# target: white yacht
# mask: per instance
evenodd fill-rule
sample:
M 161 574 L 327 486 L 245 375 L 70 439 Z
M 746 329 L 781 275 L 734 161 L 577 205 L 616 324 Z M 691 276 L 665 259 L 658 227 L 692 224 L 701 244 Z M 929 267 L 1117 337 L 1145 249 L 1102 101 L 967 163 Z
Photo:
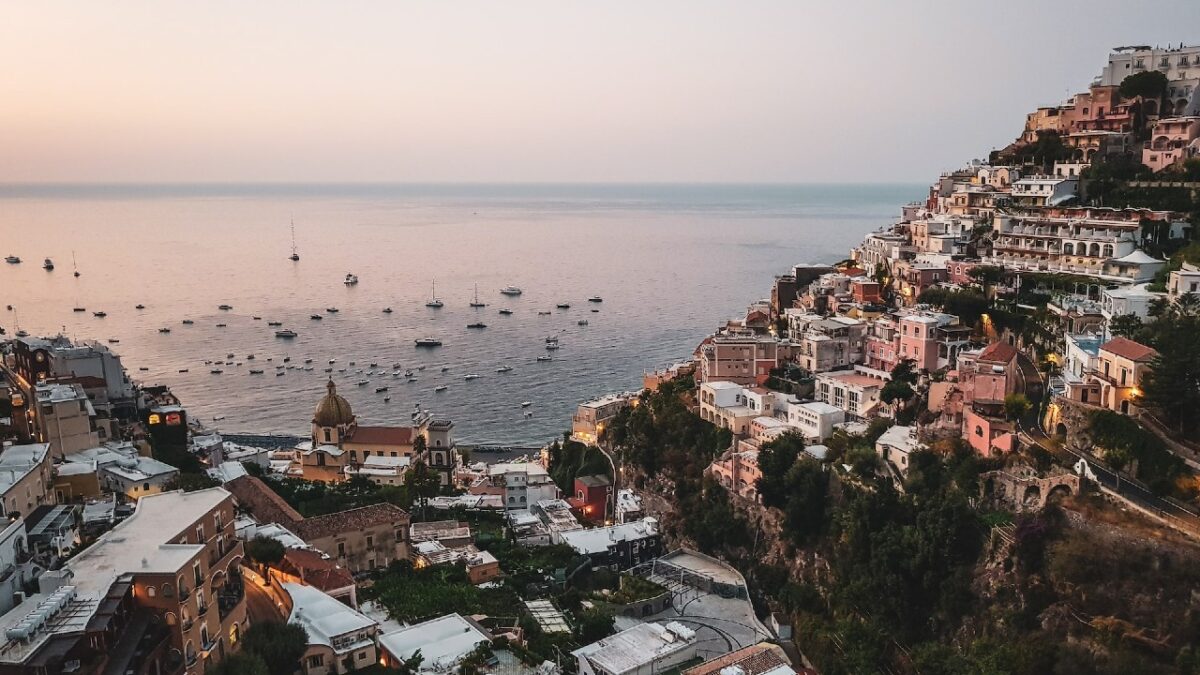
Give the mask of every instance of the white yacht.
M 289 329 L 283 329 L 275 332 L 275 337 L 289 339 L 297 337 L 299 335 L 296 331 Z
M 432 337 L 425 337 L 414 340 L 416 347 L 438 347 L 442 345 L 442 343 L 439 339 Z
M 510 366 L 505 365 L 501 367 L 496 370 L 497 373 L 506 373 L 510 372 L 514 369 Z
M 501 289 L 500 293 L 507 296 L 520 296 L 523 292 L 521 288 L 513 286 L 508 286 Z
M 20 257 L 15 255 L 10 255 L 5 258 L 5 262 L 11 264 L 18 264 L 22 262 Z

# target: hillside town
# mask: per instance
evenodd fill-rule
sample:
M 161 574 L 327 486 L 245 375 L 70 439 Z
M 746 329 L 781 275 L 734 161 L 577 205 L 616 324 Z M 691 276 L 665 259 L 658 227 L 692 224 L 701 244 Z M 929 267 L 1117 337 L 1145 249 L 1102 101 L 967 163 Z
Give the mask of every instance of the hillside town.
M 940 177 L 889 226 L 870 233 L 842 260 L 763 271 L 765 296 L 703 338 L 687 360 L 644 373 L 641 389 L 582 401 L 560 437 L 534 452 L 495 458 L 457 442 L 454 422 L 418 406 L 401 425 L 361 420 L 354 399 L 329 379 L 301 438 L 228 434 L 194 417 L 170 388 L 139 382 L 110 344 L 55 336 L 5 335 L 0 373 L 0 497 L 9 519 L 0 537 L 0 674 L 415 673 L 770 675 L 875 672 L 1200 672 L 1200 580 L 1191 569 L 1200 541 L 1200 46 L 1116 48 L 1086 91 L 1029 113 L 1015 141 Z

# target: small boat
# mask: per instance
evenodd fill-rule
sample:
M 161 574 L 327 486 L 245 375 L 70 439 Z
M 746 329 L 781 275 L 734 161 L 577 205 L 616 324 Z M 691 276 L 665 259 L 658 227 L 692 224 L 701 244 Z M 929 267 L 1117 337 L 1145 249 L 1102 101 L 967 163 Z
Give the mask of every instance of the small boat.
M 319 321 L 323 319 L 322 315 L 316 314 L 312 314 L 314 315 L 310 315 L 310 319 Z
M 339 311 L 340 310 L 336 307 L 329 307 L 325 309 L 327 313 L 338 313 Z
M 145 306 L 146 305 L 138 303 L 140 304 L 135 305 L 135 309 L 140 310 L 145 309 Z
M 235 355 L 234 353 L 228 353 L 225 358 L 228 359 L 233 359 Z
M 467 324 L 467 328 L 472 329 L 482 329 L 487 327 L 486 323 L 478 322 Z
M 189 371 L 189 369 L 185 368 L 184 369 L 180 369 L 176 372 L 181 373 L 188 373 Z
M 356 365 L 356 361 L 352 360 L 348 362 L 348 365 L 352 367 Z
M 81 276 L 81 274 L 78 270 L 76 260 L 75 253 L 76 252 L 72 251 L 73 276 L 77 278 Z
M 464 380 L 470 381 L 472 380 L 479 379 L 481 376 L 477 374 L 468 374 L 464 376 Z
M 246 360 L 255 360 L 256 356 L 253 354 L 249 354 L 246 356 Z
M 390 395 L 383 397 L 383 400 L 385 403 L 390 402 L 391 398 Z
M 221 328 L 227 327 L 227 324 L 223 323 L 218 323 L 217 322 L 216 327 Z
M 414 340 L 416 347 L 438 347 L 442 345 L 441 341 L 432 337 L 425 337 Z
M 436 293 L 436 281 L 434 281 L 432 285 L 432 295 L 430 300 L 425 303 L 425 306 L 431 308 L 441 308 L 445 305 L 441 300 L 437 298 Z
M 110 338 L 106 341 L 111 344 L 117 344 L 121 341 L 120 340 L 116 338 Z
M 522 408 L 528 407 L 532 405 L 533 404 L 529 401 L 525 401 L 520 404 Z
M 292 245 L 291 254 L 289 257 L 290 261 L 296 262 L 300 260 L 300 257 L 297 251 L 295 239 L 294 219 L 291 222 L 291 235 Z
M 282 360 L 283 363 L 288 363 L 291 361 L 291 357 L 289 356 L 285 356 Z
M 441 368 L 441 372 L 446 372 L 450 370 L 450 368 L 449 366 L 445 366 Z
M 368 385 L 369 381 L 365 379 L 361 379 L 356 382 L 357 387 L 358 386 L 363 386 Z
M 181 322 L 184 325 L 193 325 L 195 321 L 188 319 L 186 319 Z
M 288 329 L 283 330 L 275 331 L 275 336 L 278 338 L 282 338 L 289 339 L 297 337 L 299 335 L 296 331 Z
M 248 374 L 255 375 L 260 375 L 264 373 L 264 370 L 260 369 L 250 369 Z
M 330 368 L 326 368 L 322 371 L 325 373 L 332 373 L 334 369 Z
M 269 321 L 267 325 L 273 327 L 277 327 L 282 326 L 282 322 L 276 321 Z
M 304 361 L 305 364 L 311 364 L 313 361 L 314 360 L 310 358 L 306 358 Z
M 440 385 L 436 387 L 435 388 L 434 392 L 443 392 L 447 390 L 449 386 L 445 385 Z
M 474 293 L 474 300 L 470 303 L 470 307 L 475 308 L 479 308 L 486 307 L 486 303 L 480 302 L 478 295 L 478 286 L 479 285 L 475 284 Z
M 389 388 L 387 386 L 384 386 L 380 387 L 376 387 L 375 390 L 376 393 L 380 393 L 388 391 Z
M 388 314 L 392 313 L 393 311 L 391 307 L 385 307 L 382 311 L 383 313 Z
M 258 321 L 256 320 L 260 320 L 263 318 L 260 316 L 252 316 L 252 319 Z
M 74 307 L 72 312 L 85 312 L 87 308 L 81 307 Z M 8 307 L 11 309 L 11 306 Z
M 420 371 L 421 371 L 425 370 L 426 366 L 422 365 L 420 366 L 418 366 L 417 370 Z
M 414 375 L 414 377 L 408 377 L 406 380 L 406 382 L 413 382 L 417 381 L 417 379 Z
M 352 286 L 358 284 L 359 280 L 355 274 L 351 273 L 347 273 L 344 279 L 343 283 L 348 286 Z
M 221 310 L 227 311 L 232 310 L 232 306 L 227 304 L 223 304 L 218 306 L 218 309 Z
M 50 257 L 45 258 L 42 268 L 48 271 L 52 271 L 55 266 Z
M 559 303 L 555 306 L 559 309 L 569 309 L 571 304 L 563 302 L 565 303 Z
M 588 320 L 584 319 L 585 320 L 579 320 L 576 325 L 583 326 L 588 326 L 589 324 Z
M 590 311 L 593 313 L 598 313 L 599 311 L 599 309 L 591 309 Z
M 275 373 L 276 377 L 278 377 L 283 376 L 285 373 L 285 371 L 278 371 Z
M 5 258 L 5 262 L 11 264 L 18 264 L 22 262 L 20 257 L 14 255 L 10 255 Z
M 602 297 L 598 296 L 592 296 L 588 298 L 588 302 L 595 303 L 599 303 L 603 302 L 603 301 Z
M 548 356 L 538 356 L 536 359 L 537 362 L 548 362 L 552 360 L 552 357 Z
M 220 421 L 225 419 L 225 415 L 216 415 L 212 417 L 213 421 Z
M 548 311 L 539 311 L 537 315 L 542 316 L 550 315 L 552 313 Z
M 329 359 L 328 362 L 331 365 L 335 363 L 336 363 L 336 359 Z
M 377 368 L 378 366 L 377 362 L 370 362 L 369 365 L 370 368 Z
M 22 329 L 16 331 L 15 334 L 16 337 L 21 338 L 28 337 L 29 333 Z
M 513 286 L 508 286 L 501 289 L 500 293 L 507 296 L 520 296 L 523 292 L 521 288 Z
M 159 329 L 158 330 L 159 333 L 170 333 L 171 329 L 167 327 L 163 327 Z
M 106 312 L 102 311 L 95 311 L 97 312 L 93 312 L 93 316 L 99 318 L 103 318 L 107 316 Z
M 412 377 L 414 376 L 414 372 L 410 369 L 404 372 L 404 376 L 407 377 Z
M 499 367 L 496 371 L 498 373 L 507 373 L 512 371 L 514 369 L 510 366 L 506 366 Z
M 499 312 L 500 315 L 512 315 L 513 311 L 510 309 L 504 308 L 506 309 L 500 309 Z
M 337 372 L 341 373 L 345 373 L 347 369 L 345 368 L 339 368 Z
M 221 369 L 211 369 L 209 374 L 215 374 L 219 375 L 224 371 Z
M 139 367 L 139 371 L 146 372 L 144 371 L 149 371 L 149 367 L 141 366 L 143 367 Z

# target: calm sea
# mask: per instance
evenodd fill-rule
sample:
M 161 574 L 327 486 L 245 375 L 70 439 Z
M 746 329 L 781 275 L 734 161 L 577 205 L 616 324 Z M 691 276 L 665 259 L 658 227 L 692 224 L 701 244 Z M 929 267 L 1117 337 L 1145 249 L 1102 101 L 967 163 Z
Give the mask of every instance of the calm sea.
M 329 359 L 337 359 L 332 377 L 365 424 L 406 423 L 416 403 L 456 422 L 459 440 L 501 444 L 543 443 L 568 428 L 575 404 L 599 394 L 639 387 L 643 371 L 685 358 L 702 337 L 769 291 L 770 279 L 798 262 L 835 262 L 867 232 L 891 223 L 901 204 L 922 195 L 920 185 L 398 185 L 0 186 L 0 255 L 19 255 L 23 265 L 0 265 L 0 326 L 81 339 L 114 339 L 127 367 L 141 382 L 169 384 L 195 417 L 226 432 L 307 432 L 312 409 L 323 393 Z M 223 360 L 231 352 L 241 364 L 212 375 L 204 360 Z M 267 321 L 279 321 L 300 334 L 295 340 L 277 339 Z M 294 366 L 311 357 L 313 370 L 273 371 L 286 355 Z M 445 342 L 439 349 L 416 349 L 413 340 L 430 334 Z M 416 382 L 390 376 L 393 363 L 418 372 Z M 300 262 L 292 263 L 289 223 L 293 218 Z M 444 309 L 425 308 L 435 281 Z M 497 291 L 508 284 L 522 287 L 524 295 L 509 299 Z M 562 349 L 552 353 L 543 347 L 547 336 L 559 336 Z M 483 309 L 469 307 L 476 283 Z M 40 268 L 47 255 L 58 265 L 52 273 Z M 341 283 L 348 272 L 361 279 L 355 287 Z M 73 254 L 81 277 L 72 276 Z

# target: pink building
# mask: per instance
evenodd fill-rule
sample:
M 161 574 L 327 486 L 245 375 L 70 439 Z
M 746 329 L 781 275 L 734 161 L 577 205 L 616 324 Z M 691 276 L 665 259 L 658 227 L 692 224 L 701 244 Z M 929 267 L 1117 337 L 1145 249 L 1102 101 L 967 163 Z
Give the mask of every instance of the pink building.
M 980 352 L 968 352 L 959 355 L 959 382 L 958 387 L 962 394 L 963 436 L 978 454 L 989 457 L 1003 453 L 1012 452 L 1015 448 L 1016 438 L 1014 426 L 1004 418 L 1004 398 L 1016 391 L 1017 379 L 1017 349 L 1006 342 L 995 342 Z
M 914 361 L 916 370 L 938 371 L 938 349 L 937 336 L 938 318 L 925 314 L 910 314 L 901 317 L 899 322 L 900 328 L 900 348 L 899 359 L 910 359 Z
M 890 372 L 897 364 L 900 347 L 898 323 L 890 316 L 881 316 L 870 324 L 868 328 L 868 333 L 864 340 L 865 365 L 870 368 Z
M 744 498 L 758 502 L 757 481 L 762 476 L 758 464 L 758 451 L 752 451 L 734 452 L 729 457 L 714 461 L 709 467 L 709 471 L 726 490 L 735 493 Z
M 981 264 L 979 261 L 952 261 L 947 266 L 948 279 L 951 283 L 959 285 L 967 285 L 976 283 L 976 280 L 970 276 L 970 271 Z
M 1154 171 L 1158 172 L 1191 156 L 1195 156 L 1200 149 L 1200 144 L 1197 140 L 1200 135 L 1200 117 L 1190 116 L 1186 117 L 1176 117 L 1159 120 L 1154 124 L 1150 143 L 1143 149 L 1142 163 Z

